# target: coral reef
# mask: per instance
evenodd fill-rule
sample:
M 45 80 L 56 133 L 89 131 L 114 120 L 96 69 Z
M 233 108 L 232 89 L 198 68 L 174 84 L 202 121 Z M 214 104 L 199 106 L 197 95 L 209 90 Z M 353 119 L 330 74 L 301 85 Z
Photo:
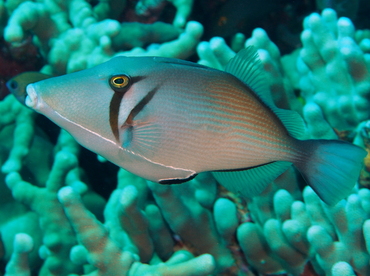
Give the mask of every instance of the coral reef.
M 8 23 L 4 30 L 4 39 L 11 44 L 21 43 L 29 33 L 33 33 L 33 40 L 47 61 L 47 65 L 41 70 L 45 73 L 57 75 L 78 71 L 101 63 L 117 55 L 156 55 L 181 58 L 187 58 L 192 54 L 202 34 L 202 26 L 196 22 L 189 22 L 182 32 L 177 26 L 184 26 L 193 1 L 173 1 L 178 10 L 175 20 L 176 26 L 159 22 L 152 25 L 137 23 L 120 22 L 111 18 L 117 18 L 110 12 L 118 12 L 125 8 L 125 1 L 113 1 L 109 2 L 110 7 L 106 7 L 106 2 L 102 1 L 94 7 L 84 0 L 75 0 L 61 3 L 51 1 L 37 2 L 26 1 L 21 3 L 6 2 L 5 6 L 12 12 L 9 18 Z M 147 50 L 140 47 L 154 43 L 162 45 Z
M 209 173 L 202 173 L 188 183 L 166 186 L 146 181 L 121 169 L 113 180 L 115 188 L 106 199 L 99 194 L 90 175 L 94 169 L 82 165 L 83 151 L 69 134 L 45 123 L 40 116 L 18 103 L 10 94 L 0 101 L 0 165 L 0 275 L 172 275 L 255 275 L 262 274 L 321 275 L 369 275 L 370 247 L 370 162 L 367 156 L 359 183 L 348 197 L 332 207 L 325 205 L 309 187 L 302 187 L 303 180 L 294 169 L 290 168 L 270 185 L 262 194 L 251 199 L 242 199 L 221 187 Z M 40 1 L 0 0 L 0 26 L 6 47 L 27 56 L 28 63 L 24 64 L 9 54 L 4 60 L 9 68 L 0 70 L 2 81 L 28 68 L 30 62 L 44 60 L 41 72 L 59 75 L 91 67 L 118 55 L 154 55 L 194 60 L 194 52 L 198 53 L 199 63 L 222 70 L 235 53 L 246 46 L 254 45 L 257 49 L 266 73 L 266 83 L 277 106 L 294 110 L 301 114 L 306 123 L 306 139 L 344 139 L 370 150 L 370 115 L 369 111 L 370 79 L 370 30 L 356 30 L 349 18 L 337 18 L 335 10 L 325 9 L 320 13 L 313 13 L 304 18 L 300 46 L 288 55 L 283 55 L 264 29 L 256 28 L 248 39 L 245 34 L 235 34 L 229 44 L 224 38 L 216 37 L 200 42 L 203 32 L 202 24 L 189 20 L 194 2 L 185 0 L 97 1 L 72 0 L 68 1 Z M 167 23 L 157 21 L 168 9 L 175 12 Z M 355 19 L 355 12 L 351 9 L 350 16 Z M 321 5 L 326 1 L 316 1 Z

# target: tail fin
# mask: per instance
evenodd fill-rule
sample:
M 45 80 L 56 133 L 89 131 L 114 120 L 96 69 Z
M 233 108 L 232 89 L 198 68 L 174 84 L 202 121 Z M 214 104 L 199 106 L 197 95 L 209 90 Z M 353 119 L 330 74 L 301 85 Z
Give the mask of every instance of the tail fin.
M 294 164 L 300 172 L 307 183 L 319 196 L 323 201 L 329 205 L 334 205 L 349 194 L 358 179 L 360 172 L 362 168 L 363 160 L 367 153 L 364 149 L 346 142 L 334 140 L 308 140 L 304 141 L 300 141 L 302 149 L 309 153 L 308 159 L 297 161 Z

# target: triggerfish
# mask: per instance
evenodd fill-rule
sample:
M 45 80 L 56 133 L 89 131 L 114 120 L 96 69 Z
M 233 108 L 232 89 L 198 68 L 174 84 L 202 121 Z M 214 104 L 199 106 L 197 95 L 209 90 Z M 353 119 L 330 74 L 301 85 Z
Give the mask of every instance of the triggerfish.
M 257 53 L 253 47 L 247 47 L 231 59 L 224 72 L 183 60 L 158 57 L 116 57 L 95 67 L 77 72 L 28 84 L 24 104 L 44 115 L 69 132 L 80 144 L 125 169 L 146 179 L 164 184 L 182 183 L 191 179 L 201 172 L 212 171 L 217 180 L 229 190 L 247 197 L 257 195 L 272 181 L 293 164 L 307 182 L 327 204 L 333 205 L 348 195 L 356 182 L 366 153 L 362 148 L 337 140 L 301 140 L 304 127 L 303 119 L 295 112 L 277 108 L 271 99 L 262 66 Z

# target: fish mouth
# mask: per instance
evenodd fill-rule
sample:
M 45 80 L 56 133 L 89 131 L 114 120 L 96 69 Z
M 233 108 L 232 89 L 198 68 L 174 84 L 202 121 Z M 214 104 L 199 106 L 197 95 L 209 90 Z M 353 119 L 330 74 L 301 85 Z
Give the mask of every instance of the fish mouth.
M 29 108 L 36 109 L 36 108 L 38 104 L 38 100 L 37 93 L 34 86 L 32 84 L 28 84 L 30 85 L 27 85 L 26 90 L 27 95 L 25 99 L 25 105 L 29 107 Z

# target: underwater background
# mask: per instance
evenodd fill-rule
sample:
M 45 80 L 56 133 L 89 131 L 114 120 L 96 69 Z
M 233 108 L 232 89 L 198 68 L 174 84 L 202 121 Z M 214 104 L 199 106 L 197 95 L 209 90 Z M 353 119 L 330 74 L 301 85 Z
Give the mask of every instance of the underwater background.
M 204 0 L 42 0 L 36 1 L 0 0 L 0 28 L 1 32 L 0 73 L 0 275 L 166 275 L 170 276 L 209 275 L 370 275 L 370 160 L 367 156 L 357 185 L 348 197 L 331 207 L 322 202 L 312 189 L 307 186 L 292 166 L 257 197 L 245 199 L 233 194 L 218 184 L 210 173 L 201 173 L 194 180 L 180 185 L 162 185 L 147 181 L 113 165 L 80 146 L 71 136 L 44 117 L 23 106 L 10 95 L 5 83 L 22 72 L 36 71 L 55 76 L 93 67 L 117 55 L 138 56 L 158 56 L 185 59 L 222 70 L 230 59 L 240 50 L 250 45 L 256 46 L 267 76 L 266 81 L 277 107 L 295 110 L 305 119 L 307 139 L 341 139 L 370 150 L 370 1 L 364 0 L 304 0 L 300 1 Z M 24 85 L 30 83 L 31 79 L 21 79 Z

